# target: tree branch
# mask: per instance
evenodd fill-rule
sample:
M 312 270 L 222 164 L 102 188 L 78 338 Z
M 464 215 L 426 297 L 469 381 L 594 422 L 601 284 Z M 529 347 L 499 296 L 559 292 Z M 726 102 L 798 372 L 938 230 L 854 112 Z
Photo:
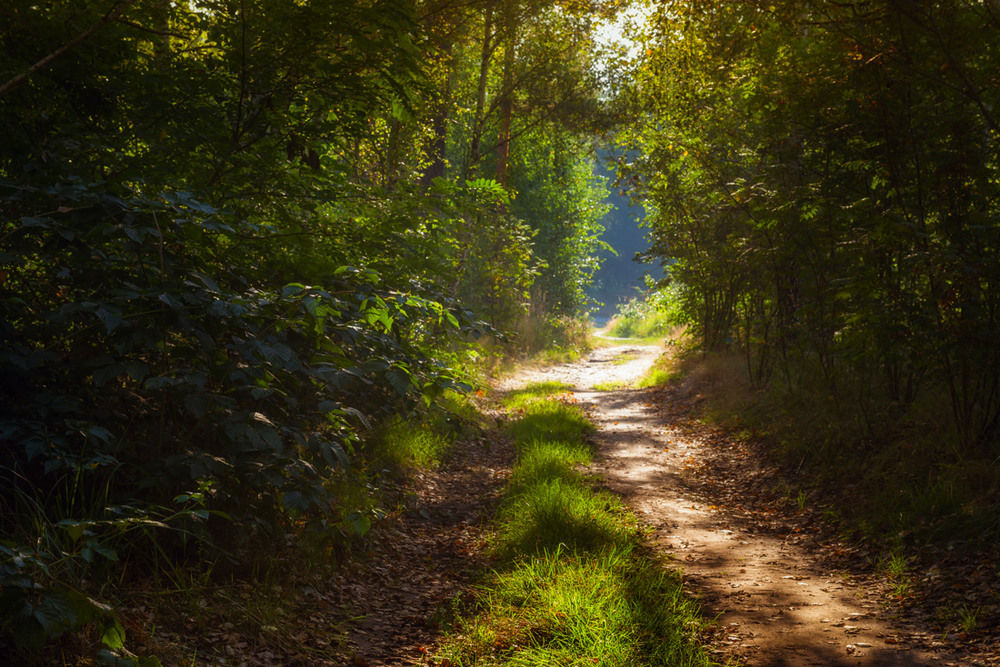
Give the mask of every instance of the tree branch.
M 166 30 L 160 30 L 146 27 L 134 22 L 126 20 L 120 20 L 119 23 L 126 25 L 140 31 L 166 37 L 173 37 L 179 39 L 190 39 L 190 36 Z
M 133 4 L 136 0 L 118 0 L 105 15 L 76 37 L 30 66 L 26 71 L 19 74 L 10 79 L 0 87 L 0 97 L 12 90 L 25 81 L 30 76 L 36 72 L 42 70 L 55 60 L 90 37 L 101 28 L 116 19 L 129 5 Z

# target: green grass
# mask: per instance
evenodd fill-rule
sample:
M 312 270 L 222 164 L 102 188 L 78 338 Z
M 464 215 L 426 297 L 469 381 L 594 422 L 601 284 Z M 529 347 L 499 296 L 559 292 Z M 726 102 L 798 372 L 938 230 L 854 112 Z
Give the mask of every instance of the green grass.
M 892 595 L 899 598 L 908 596 L 912 589 L 912 577 L 909 557 L 897 551 L 892 552 L 880 558 L 876 565 L 876 569 L 884 574 L 892 585 Z
M 624 343 L 647 346 L 660 344 L 664 340 L 665 334 L 656 334 L 648 336 L 616 336 L 610 331 L 605 335 L 613 337 L 607 340 L 607 345 L 619 345 Z
M 675 368 L 672 356 L 669 354 L 662 354 L 646 373 L 636 383 L 636 388 L 644 388 L 664 385 L 678 380 L 685 376 L 683 372 Z
M 475 434 L 483 425 L 485 419 L 467 395 L 447 390 L 436 399 L 435 405 L 429 410 L 417 416 L 404 417 L 400 416 L 378 426 L 363 445 L 370 468 L 386 468 L 398 472 L 404 472 L 422 468 L 434 468 L 444 462 L 451 453 L 455 439 Z
M 435 660 L 453 667 L 591 665 L 614 667 L 654 665 L 705 666 L 713 664 L 693 640 L 702 625 L 696 605 L 682 597 L 679 576 L 656 563 L 644 549 L 638 524 L 615 495 L 594 490 L 583 468 L 594 454 L 584 438 L 592 428 L 580 407 L 542 396 L 561 391 L 561 387 L 535 385 L 514 400 L 519 417 L 507 427 L 518 449 L 518 461 L 508 484 L 491 544 L 497 569 L 481 587 L 473 613 L 454 622 Z
M 637 354 L 625 352 L 619 355 L 612 360 L 612 365 L 624 365 L 631 361 L 635 360 L 637 358 Z
M 520 417 L 509 425 L 508 430 L 516 442 L 525 442 L 537 439 L 552 441 L 570 442 L 581 439 L 581 434 L 588 433 L 594 429 L 582 411 L 574 405 L 554 400 L 537 400 L 519 409 Z
M 571 347 L 552 347 L 544 349 L 533 357 L 533 361 L 545 365 L 554 365 L 573 362 L 577 361 L 581 358 L 582 354 L 580 349 Z
M 644 376 L 637 381 L 636 388 L 644 388 L 664 385 L 682 378 L 682 374 L 678 372 L 659 368 L 651 368 Z
M 411 470 L 417 468 L 433 467 L 441 463 L 447 456 L 451 450 L 453 438 L 447 433 L 428 424 L 400 419 L 396 419 L 381 427 L 369 445 L 374 460 L 378 465 L 403 470 Z
M 571 392 L 573 388 L 572 385 L 563 382 L 555 381 L 547 381 L 545 382 L 538 382 L 529 384 L 522 389 L 512 391 L 504 398 L 503 403 L 504 407 L 508 409 L 517 409 L 522 408 L 532 403 L 537 399 L 556 395 Z
M 599 383 L 593 385 L 593 389 L 596 391 L 614 391 L 616 390 L 630 388 L 629 383 L 618 381 L 610 381 Z

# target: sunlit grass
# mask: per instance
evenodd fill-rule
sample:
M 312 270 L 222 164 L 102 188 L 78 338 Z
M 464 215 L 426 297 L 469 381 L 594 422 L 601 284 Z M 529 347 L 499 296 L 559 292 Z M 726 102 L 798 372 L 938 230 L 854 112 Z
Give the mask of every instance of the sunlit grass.
M 521 554 L 533 554 L 563 546 L 575 551 L 599 551 L 609 548 L 625 548 L 633 535 L 612 510 L 619 507 L 617 500 L 608 494 L 597 494 L 576 481 L 555 478 L 536 482 L 526 488 L 505 506 L 501 513 L 502 527 L 496 539 L 496 552 L 502 558 L 509 559 Z
M 504 407 L 508 409 L 515 409 L 522 408 L 539 398 L 544 398 L 573 391 L 573 386 L 567 383 L 556 381 L 546 381 L 528 384 L 524 388 L 512 391 L 504 398 L 503 403 Z
M 467 632 L 461 644 L 450 644 L 442 654 L 454 665 L 497 665 L 527 667 L 554 665 L 599 665 L 609 667 L 652 665 L 707 665 L 711 663 L 699 652 L 693 652 L 685 640 L 691 629 L 678 626 L 678 615 L 694 617 L 694 605 L 681 596 L 678 577 L 645 561 L 630 548 L 612 548 L 593 555 L 581 555 L 559 548 L 522 561 L 517 568 L 495 575 L 482 602 L 484 613 L 462 629 Z
M 677 380 L 683 377 L 682 373 L 678 371 L 653 367 L 645 375 L 636 382 L 636 388 L 645 388 L 664 385 Z
M 606 345 L 618 345 L 627 344 L 647 346 L 656 345 L 660 344 L 664 339 L 664 334 L 657 334 L 645 337 L 632 336 L 634 337 L 612 337 L 605 340 Z
M 635 360 L 637 358 L 637 354 L 625 352 L 619 355 L 612 360 L 612 365 L 624 365 L 631 361 Z
M 561 442 L 556 446 L 546 441 L 534 441 L 521 444 L 519 448 L 518 464 L 511 475 L 508 492 L 515 495 L 523 493 L 540 484 L 562 480 L 568 483 L 580 484 L 582 474 L 577 467 L 589 463 L 592 456 L 592 447 L 578 439 L 573 441 Z
M 428 424 L 397 419 L 381 427 L 368 445 L 373 460 L 380 466 L 403 470 L 438 466 L 447 456 L 452 448 L 452 437 Z
M 570 347 L 552 347 L 544 350 L 537 354 L 532 360 L 543 365 L 553 365 L 578 361 L 582 357 L 581 349 Z
M 651 309 L 644 309 L 640 311 L 619 314 L 612 320 L 611 325 L 608 329 L 607 335 L 617 338 L 635 339 L 656 341 L 662 339 L 673 325 L 664 314 Z
M 597 383 L 592 386 L 595 391 L 612 391 L 629 388 L 630 384 L 626 382 L 618 381 L 609 381 L 605 382 Z
M 682 596 L 678 575 L 659 566 L 644 553 L 638 524 L 616 496 L 592 489 L 584 467 L 591 461 L 592 449 L 582 438 L 591 428 L 579 407 L 559 400 L 535 398 L 522 404 L 520 417 L 508 427 L 520 454 L 498 515 L 499 522 L 491 544 L 499 568 L 482 586 L 473 615 L 457 620 L 436 658 L 439 664 L 458 666 L 516 666 L 597 665 L 613 667 L 654 665 L 705 666 L 713 664 L 693 641 L 701 624 L 696 606 Z
M 524 403 L 516 410 L 520 417 L 506 428 L 517 444 L 538 439 L 564 442 L 580 440 L 594 429 L 579 406 L 563 401 L 534 399 L 536 400 Z
M 673 355 L 669 353 L 665 353 L 660 356 L 649 369 L 636 383 L 636 388 L 644 388 L 656 386 L 661 386 L 680 379 L 684 376 L 684 372 L 676 367 L 676 361 Z

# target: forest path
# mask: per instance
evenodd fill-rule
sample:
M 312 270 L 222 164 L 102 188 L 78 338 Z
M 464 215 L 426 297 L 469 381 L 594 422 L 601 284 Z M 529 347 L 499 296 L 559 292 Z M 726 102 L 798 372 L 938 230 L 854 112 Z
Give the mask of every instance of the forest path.
M 681 567 L 687 591 L 701 599 L 704 614 L 719 621 L 713 635 L 706 638 L 720 662 L 733 657 L 748 666 L 861 665 L 974 665 L 950 655 L 931 632 L 904 626 L 879 601 L 887 596 L 885 581 L 846 572 L 837 554 L 841 547 L 814 513 L 788 502 L 786 511 L 758 500 L 760 488 L 772 471 L 725 434 L 688 416 L 699 397 L 683 384 L 669 388 L 595 390 L 613 383 L 635 383 L 663 350 L 659 347 L 621 344 L 597 350 L 582 361 L 547 368 L 525 370 L 502 384 L 505 390 L 535 382 L 560 381 L 571 385 L 579 403 L 587 407 L 596 426 L 600 452 L 591 468 L 611 491 L 621 495 L 651 530 L 650 544 Z

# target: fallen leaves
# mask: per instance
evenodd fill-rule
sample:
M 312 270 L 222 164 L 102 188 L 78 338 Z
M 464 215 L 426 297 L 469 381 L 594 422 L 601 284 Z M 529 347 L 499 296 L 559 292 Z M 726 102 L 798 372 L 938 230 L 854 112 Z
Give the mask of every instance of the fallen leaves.
M 1000 547 L 988 548 L 978 553 L 963 553 L 949 546 L 924 545 L 921 551 L 907 554 L 912 560 L 910 588 L 900 596 L 891 579 L 875 567 L 885 552 L 859 534 L 845 540 L 837 531 L 837 526 L 824 515 L 822 503 L 851 503 L 849 488 L 840 496 L 823 497 L 817 489 L 801 494 L 802 481 L 772 462 L 764 445 L 749 437 L 737 443 L 724 430 L 697 421 L 695 406 L 681 396 L 675 386 L 646 390 L 661 420 L 668 425 L 670 441 L 683 452 L 681 467 L 685 486 L 708 507 L 726 508 L 727 521 L 746 534 L 767 534 L 810 550 L 814 560 L 829 563 L 844 575 L 832 589 L 851 588 L 859 600 L 891 606 L 901 633 L 883 637 L 886 645 L 934 651 L 952 650 L 971 657 L 976 664 L 1000 667 L 1000 555 Z M 865 629 L 850 621 L 826 624 L 853 638 Z M 868 650 L 872 644 L 857 640 L 850 644 L 852 651 Z M 689 553 L 684 559 L 693 562 L 697 557 Z

